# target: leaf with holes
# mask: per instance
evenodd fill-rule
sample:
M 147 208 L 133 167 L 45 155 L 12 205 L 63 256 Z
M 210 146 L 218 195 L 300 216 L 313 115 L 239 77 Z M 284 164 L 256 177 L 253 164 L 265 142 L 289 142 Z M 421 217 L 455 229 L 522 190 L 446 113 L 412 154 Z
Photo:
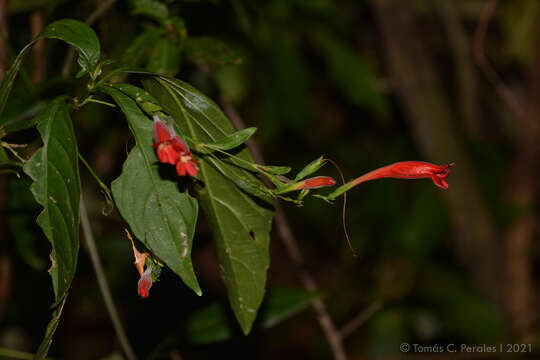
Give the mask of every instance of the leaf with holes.
M 264 296 L 267 270 L 269 265 L 269 236 L 273 214 L 271 200 L 267 197 L 254 198 L 244 191 L 233 178 L 261 186 L 262 182 L 251 173 L 228 161 L 219 161 L 211 156 L 201 156 L 200 161 L 200 177 L 204 184 L 199 193 L 202 207 L 208 218 L 218 246 L 218 253 L 224 281 L 227 287 L 230 304 L 245 334 L 249 332 Z M 183 134 L 200 143 L 211 143 L 234 133 L 235 129 L 216 104 L 197 90 L 180 80 L 164 77 L 153 77 L 143 81 L 144 86 L 159 102 L 164 109 L 174 120 L 175 124 Z M 236 156 L 247 161 L 253 161 L 247 149 L 244 145 L 238 148 Z
M 160 176 L 160 165 L 152 145 L 153 139 L 152 122 L 139 108 L 136 102 L 118 89 L 111 87 L 101 89 L 113 98 L 125 115 L 136 140 L 137 145 L 133 148 L 124 164 L 122 173 L 112 184 L 112 190 L 115 202 L 123 218 L 127 221 L 136 237 L 141 241 L 162 261 L 172 270 L 181 277 L 184 282 L 200 296 L 201 291 L 194 272 L 191 257 L 192 241 L 194 234 L 198 211 L 198 202 L 188 195 L 186 190 L 181 190 L 177 178 L 165 179 Z
M 40 134 L 43 140 L 43 145 L 23 167 L 24 172 L 30 176 L 34 182 L 31 186 L 31 190 L 36 200 L 44 209 L 38 217 L 37 222 L 51 243 L 52 247 L 51 257 L 52 265 L 49 271 L 52 280 L 56 298 L 55 304 L 59 303 L 66 295 L 75 273 L 79 246 L 79 225 L 80 217 L 79 208 L 81 189 L 78 165 L 78 149 L 73 127 L 69 114 L 69 105 L 64 97 L 59 97 L 52 101 L 37 115 L 36 120 Z

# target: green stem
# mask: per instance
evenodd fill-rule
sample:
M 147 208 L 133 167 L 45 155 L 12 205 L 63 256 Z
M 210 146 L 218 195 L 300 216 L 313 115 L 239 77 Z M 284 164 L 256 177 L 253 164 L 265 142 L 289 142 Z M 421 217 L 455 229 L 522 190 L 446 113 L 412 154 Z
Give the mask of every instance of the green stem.
M 343 195 L 344 193 L 359 184 L 353 180 L 339 187 L 333 192 L 331 193 L 327 196 L 328 200 L 333 200 L 339 196 Z
M 12 147 L 11 145 L 7 143 L 2 141 L 1 143 L 0 141 L 0 146 L 1 146 L 7 149 L 19 160 L 24 164 L 27 161 L 18 155 L 18 154 Z
M 247 164 L 248 167 L 243 169 L 250 171 L 256 170 L 255 171 L 267 177 L 274 185 L 278 186 L 282 186 L 283 182 L 279 180 L 279 178 L 273 174 L 270 173 L 261 168 L 259 164 L 248 161 L 231 154 L 221 149 L 215 148 L 210 145 L 206 144 L 205 147 L 209 148 L 210 150 L 219 152 L 236 160 L 242 163 Z M 211 156 L 212 156 L 212 153 L 206 153 Z M 238 165 L 240 164 L 235 164 Z
M 92 168 L 79 152 L 78 156 L 81 161 L 85 166 L 94 178 L 102 189 L 103 189 L 109 201 L 113 201 L 110 190 L 94 171 Z
M 115 108 L 116 108 L 116 105 L 113 104 L 108 102 L 95 99 L 94 99 L 91 97 L 90 97 L 86 99 L 84 103 L 86 103 L 91 102 L 100 104 Z M 82 107 L 82 104 L 81 105 Z

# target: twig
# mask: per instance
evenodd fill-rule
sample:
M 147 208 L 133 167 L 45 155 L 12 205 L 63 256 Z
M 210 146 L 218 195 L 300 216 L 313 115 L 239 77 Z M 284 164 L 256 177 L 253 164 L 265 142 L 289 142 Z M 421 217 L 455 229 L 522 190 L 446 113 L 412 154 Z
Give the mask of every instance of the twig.
M 84 201 L 81 196 L 80 212 L 81 210 L 81 223 L 88 251 L 97 279 L 100 290 L 113 325 L 121 346 L 128 360 L 135 360 L 136 357 L 127 337 L 124 328 L 120 319 L 114 303 L 97 249 L 90 224 L 88 215 Z
M 297 269 L 297 273 L 305 288 L 313 292 L 318 291 L 318 287 L 314 278 L 305 267 L 305 261 L 298 244 L 281 206 L 280 202 L 276 199 L 275 204 L 275 223 L 277 231 L 285 246 L 288 256 Z M 322 299 L 318 298 L 312 301 L 312 306 L 316 312 L 318 321 L 330 345 L 335 360 L 346 360 L 347 358 L 342 341 L 342 339 L 331 318 Z M 227 99 L 221 97 L 221 105 L 236 129 L 241 130 L 245 128 L 245 124 L 232 104 Z M 252 137 L 246 143 L 255 161 L 261 165 L 265 164 L 262 153 L 258 145 Z
M 86 24 L 90 26 L 108 11 L 110 7 L 112 7 L 117 0 L 108 0 L 99 5 L 88 17 L 85 22 Z M 62 73 L 61 71 L 62 78 L 66 78 L 69 74 L 75 58 L 75 49 L 72 47 L 70 47 L 62 68 Z
M 342 339 L 346 338 L 360 327 L 372 316 L 378 311 L 382 308 L 382 301 L 376 301 L 368 307 L 359 313 L 344 326 L 339 332 Z
M 477 64 L 484 74 L 489 82 L 493 85 L 497 93 L 515 115 L 520 118 L 525 117 L 525 111 L 514 94 L 491 65 L 487 59 L 485 53 L 485 40 L 488 27 L 498 5 L 499 0 L 488 0 L 485 5 L 479 18 L 474 37 L 474 49 L 475 59 Z

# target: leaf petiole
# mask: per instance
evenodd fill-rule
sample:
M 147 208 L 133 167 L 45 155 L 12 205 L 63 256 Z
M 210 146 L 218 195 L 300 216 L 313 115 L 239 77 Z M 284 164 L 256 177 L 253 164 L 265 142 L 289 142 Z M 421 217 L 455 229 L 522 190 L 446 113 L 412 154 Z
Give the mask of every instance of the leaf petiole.
M 79 152 L 78 156 L 81 161 L 85 166 L 94 178 L 105 193 L 108 200 L 112 203 L 113 201 L 110 190 L 94 171 L 92 168 Z

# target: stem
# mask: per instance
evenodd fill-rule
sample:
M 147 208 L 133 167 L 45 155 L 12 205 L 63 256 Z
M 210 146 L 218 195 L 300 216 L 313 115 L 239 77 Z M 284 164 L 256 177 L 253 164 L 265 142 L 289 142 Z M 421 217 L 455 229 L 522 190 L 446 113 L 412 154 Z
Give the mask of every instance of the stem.
M 81 224 L 88 251 L 97 279 L 100 290 L 108 312 L 114 327 L 117 336 L 121 346 L 128 360 L 135 360 L 136 357 L 127 337 L 113 300 L 98 252 L 92 231 L 88 215 L 83 198 L 81 197 L 80 209 L 81 215 Z
M 295 237 L 292 231 L 279 201 L 275 201 L 275 221 L 276 229 L 286 249 L 289 258 L 296 268 L 298 276 L 307 290 L 314 292 L 318 291 L 318 287 L 314 278 L 305 266 L 305 261 Z M 346 360 L 347 358 L 343 344 L 342 339 L 331 318 L 322 299 L 317 298 L 312 301 L 312 306 L 315 311 L 320 326 L 323 331 L 332 351 L 335 360 Z M 221 102 L 225 112 L 237 130 L 245 129 L 245 125 L 232 104 L 222 97 Z M 257 143 L 251 137 L 246 143 L 255 161 L 261 165 L 265 164 L 262 153 Z
M 0 146 L 1 146 L 7 149 L 19 160 L 24 164 L 26 161 L 26 160 L 19 156 L 19 154 L 11 147 L 14 145 L 4 142 L 0 142 Z
M 116 108 L 116 105 L 113 104 L 108 102 L 95 99 L 94 99 L 91 97 L 90 97 L 85 100 L 85 103 L 91 102 L 100 104 L 115 108 Z
M 30 360 L 34 359 L 35 355 L 36 354 L 21 351 L 13 349 L 11 349 L 0 347 L 0 356 L 5 357 L 17 359 Z M 54 359 L 48 357 L 44 359 L 47 360 L 52 360 Z
M 98 176 L 87 162 L 79 152 L 78 156 L 81 161 L 85 166 L 97 182 L 101 188 L 105 191 L 108 200 L 112 202 L 112 198 L 111 193 L 109 189 L 105 184 Z

